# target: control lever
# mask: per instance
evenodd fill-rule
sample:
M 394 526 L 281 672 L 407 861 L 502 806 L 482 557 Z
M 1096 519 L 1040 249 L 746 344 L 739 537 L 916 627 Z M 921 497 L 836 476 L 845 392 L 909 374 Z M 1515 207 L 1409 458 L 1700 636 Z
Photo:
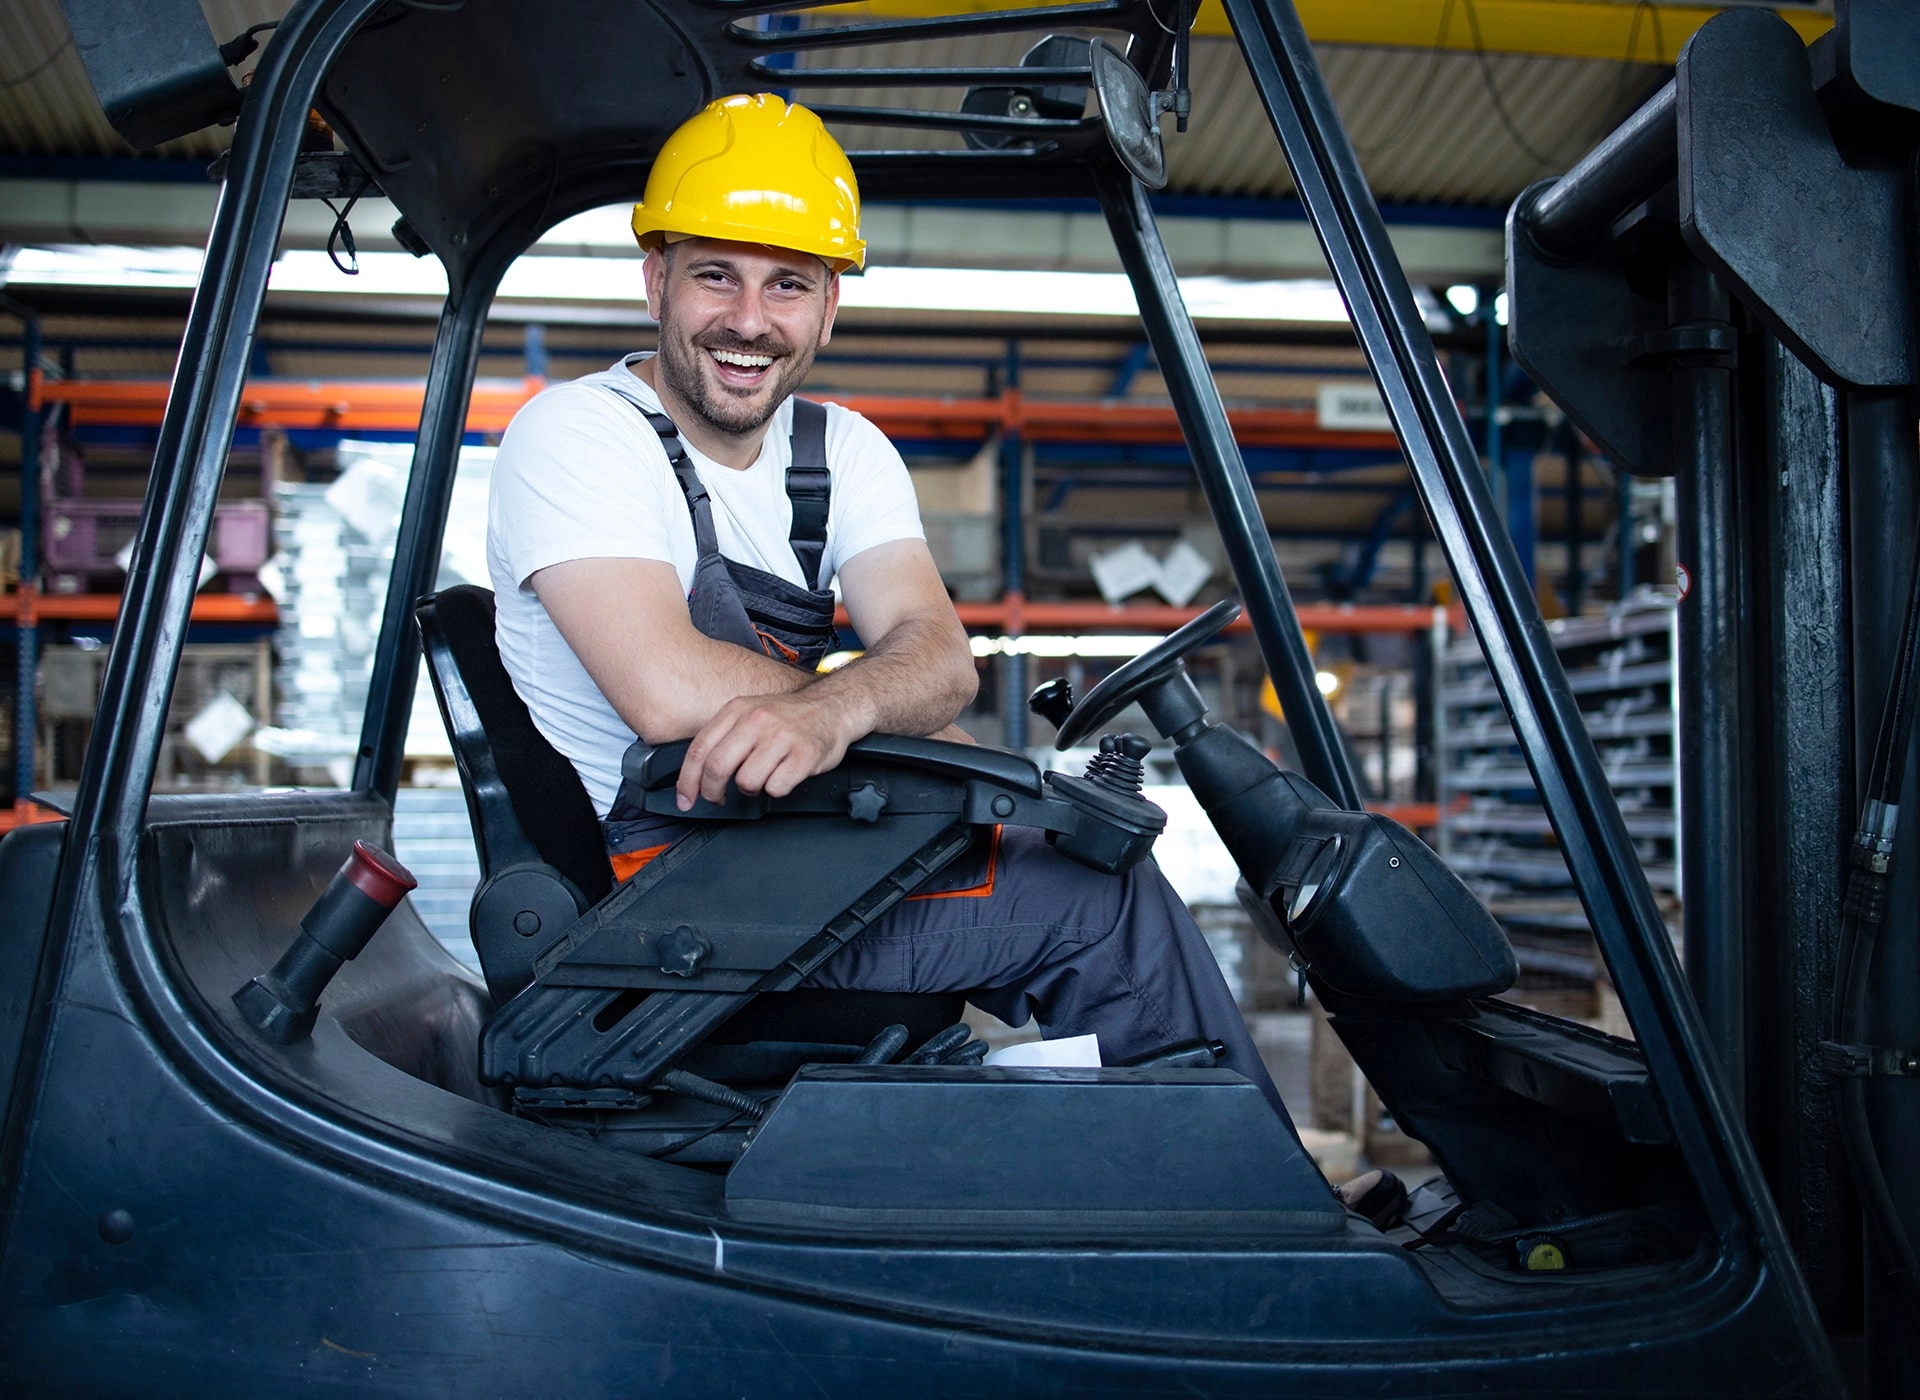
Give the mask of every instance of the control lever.
M 319 997 L 344 963 L 358 955 L 417 881 L 393 856 L 358 840 L 348 858 L 301 921 L 301 932 L 269 971 L 252 979 L 232 996 L 243 1017 L 260 1032 L 280 1044 L 290 1044 L 309 1035 L 316 1019 Z
M 1180 1042 L 1143 1053 L 1119 1062 L 1121 1067 L 1186 1068 L 1212 1068 L 1224 1060 L 1227 1049 L 1222 1041 L 1208 1039 L 1197 1039 Z
M 1057 729 L 1062 725 L 1073 708 L 1075 702 L 1070 681 L 1062 677 L 1044 682 L 1032 691 L 1028 700 L 1028 707 L 1031 712 L 1046 720 Z
M 1097 870 L 1116 875 L 1143 857 L 1166 825 L 1166 812 L 1143 796 L 1144 758 L 1152 749 L 1151 742 L 1132 734 L 1102 736 L 1100 748 L 1081 777 L 1055 771 L 1044 775 L 1049 794 L 1078 810 L 1080 818 L 1071 831 L 1048 831 L 1046 840 L 1064 855 Z

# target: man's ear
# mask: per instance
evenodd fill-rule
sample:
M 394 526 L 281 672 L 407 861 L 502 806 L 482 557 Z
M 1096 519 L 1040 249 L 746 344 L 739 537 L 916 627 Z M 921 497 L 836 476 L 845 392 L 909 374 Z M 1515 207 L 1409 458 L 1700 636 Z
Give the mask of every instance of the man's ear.
M 666 261 L 659 247 L 647 251 L 643 263 L 643 274 L 648 315 L 657 322 L 660 318 L 660 310 L 665 298 Z
M 829 271 L 825 296 L 825 313 L 818 343 L 823 349 L 830 341 L 835 316 L 840 299 L 841 277 L 839 273 Z

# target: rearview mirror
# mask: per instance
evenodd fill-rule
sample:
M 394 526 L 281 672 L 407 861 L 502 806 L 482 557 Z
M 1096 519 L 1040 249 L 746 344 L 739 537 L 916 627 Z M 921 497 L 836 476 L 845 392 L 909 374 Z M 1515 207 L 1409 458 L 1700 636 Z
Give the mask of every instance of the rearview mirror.
M 1113 148 L 1123 166 L 1149 190 L 1160 190 L 1167 184 L 1166 163 L 1158 124 L 1159 104 L 1141 76 L 1120 52 L 1103 39 L 1091 44 L 1091 66 L 1095 96 Z

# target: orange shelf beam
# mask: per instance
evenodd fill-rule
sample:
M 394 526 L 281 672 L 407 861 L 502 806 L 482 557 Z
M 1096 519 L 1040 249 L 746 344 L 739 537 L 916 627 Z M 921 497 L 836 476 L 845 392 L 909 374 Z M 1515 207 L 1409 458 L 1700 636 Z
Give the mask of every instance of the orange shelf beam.
M 835 400 L 863 414 L 891 435 L 913 438 L 975 439 L 999 428 L 1018 430 L 1034 441 L 1094 440 L 1113 443 L 1180 443 L 1181 433 L 1172 406 L 1101 400 L 1035 401 L 1014 390 L 993 398 L 958 398 L 839 394 Z M 419 382 L 255 380 L 244 389 L 238 424 L 255 428 L 414 431 L 418 426 L 424 390 Z M 78 425 L 158 426 L 162 419 L 170 387 L 165 381 L 68 380 L 42 382 L 37 396 L 41 404 L 69 404 Z M 1235 437 L 1244 446 L 1378 450 L 1398 458 L 1398 441 L 1389 433 L 1321 429 L 1311 410 L 1270 408 L 1228 410 Z M 510 382 L 482 381 L 473 389 L 465 428 L 470 432 L 502 433 L 515 412 L 546 385 L 541 379 Z
M 239 426 L 290 429 L 329 428 L 347 431 L 413 431 L 418 429 L 425 387 L 419 381 L 360 381 L 340 382 L 256 380 L 246 384 L 238 417 Z M 76 424 L 109 424 L 125 426 L 156 426 L 162 421 L 170 386 L 165 380 L 68 380 L 44 382 L 39 395 L 42 404 L 70 404 Z M 493 381 L 476 384 L 469 403 L 468 431 L 502 432 L 515 412 L 546 385 L 541 379 L 504 383 Z
M 1432 828 L 1439 824 L 1440 809 L 1437 803 L 1406 802 L 1402 803 L 1368 803 L 1368 809 L 1386 816 L 1411 829 Z
M 29 798 L 17 801 L 10 807 L 0 808 L 0 834 L 21 826 L 68 820 L 63 814 L 42 806 Z
M 8 594 L 15 618 L 22 626 L 47 621 L 82 621 L 115 622 L 121 606 L 120 594 L 46 594 L 34 589 L 23 589 Z M 270 626 L 278 624 L 277 608 L 270 598 L 253 595 L 206 595 L 195 598 L 190 620 L 200 623 L 252 624 Z
M 1199 616 L 1203 608 L 1162 605 L 1109 606 L 1101 603 L 1056 603 L 1002 600 L 955 604 L 963 625 L 975 631 L 1005 630 L 1015 622 L 1022 633 L 1053 634 L 1099 632 L 1169 632 Z M 1448 615 L 1440 608 L 1396 605 L 1303 604 L 1296 608 L 1303 628 L 1331 634 L 1423 632 Z M 1251 631 L 1249 620 L 1244 615 L 1225 629 L 1230 633 Z
M 1019 634 L 1141 633 L 1170 632 L 1199 616 L 1204 608 L 1151 605 L 1108 606 L 1102 603 L 1054 603 L 1004 599 L 996 601 L 955 603 L 962 625 L 976 632 L 1006 632 L 1017 626 Z M 1331 634 L 1423 632 L 1442 620 L 1457 625 L 1464 620 L 1460 610 L 1404 605 L 1303 604 L 1295 608 L 1304 629 Z M 1224 629 L 1229 634 L 1250 632 L 1250 621 L 1243 615 Z M 851 624 L 845 607 L 836 609 L 836 622 L 844 627 Z

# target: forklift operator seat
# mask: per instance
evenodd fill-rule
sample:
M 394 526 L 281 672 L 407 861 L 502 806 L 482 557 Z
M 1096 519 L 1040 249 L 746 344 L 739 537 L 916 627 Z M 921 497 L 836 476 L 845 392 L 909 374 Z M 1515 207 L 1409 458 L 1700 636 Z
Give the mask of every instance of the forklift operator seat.
M 496 1010 L 531 981 L 530 936 L 556 919 L 563 928 L 608 895 L 615 885 L 598 818 L 573 765 L 541 735 L 506 671 L 495 644 L 495 599 L 488 589 L 460 584 L 419 600 L 415 613 L 432 682 L 467 799 L 482 874 L 470 911 L 471 933 Z M 802 989 L 755 1000 L 712 1037 L 716 1042 L 797 1041 L 863 1046 L 889 1024 L 905 1024 L 916 1043 L 961 1019 L 963 996 Z

